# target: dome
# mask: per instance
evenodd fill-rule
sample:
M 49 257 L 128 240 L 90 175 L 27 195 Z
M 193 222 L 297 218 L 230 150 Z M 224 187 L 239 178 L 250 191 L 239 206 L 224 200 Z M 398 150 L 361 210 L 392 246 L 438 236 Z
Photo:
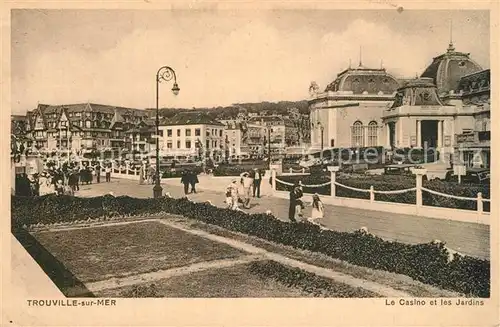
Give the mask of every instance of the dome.
M 441 94 L 449 93 L 451 90 L 456 91 L 458 88 L 459 82 L 462 77 L 475 72 L 481 71 L 482 69 L 479 65 L 472 60 L 469 53 L 456 52 L 451 42 L 446 53 L 434 58 L 432 62 L 423 73 L 420 77 L 431 78 L 437 87 L 438 93 Z
M 372 95 L 389 94 L 393 94 L 398 89 L 399 85 L 398 81 L 394 77 L 387 73 L 385 69 L 373 69 L 364 67 L 360 65 L 359 67 L 347 69 L 340 73 L 334 81 L 328 85 L 325 91 L 342 92 L 351 92 L 354 94 L 368 94 Z
M 437 93 L 437 89 L 431 78 L 418 78 L 414 79 L 408 80 L 402 82 L 402 87 L 398 89 L 392 107 L 393 108 L 399 107 L 404 105 L 415 106 L 444 106 Z

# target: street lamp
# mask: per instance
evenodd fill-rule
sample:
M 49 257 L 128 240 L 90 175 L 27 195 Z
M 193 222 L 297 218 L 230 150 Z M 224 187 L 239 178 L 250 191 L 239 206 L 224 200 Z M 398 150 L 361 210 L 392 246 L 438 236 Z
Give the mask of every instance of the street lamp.
M 160 184 L 160 169 L 159 146 L 159 83 L 163 81 L 167 82 L 174 79 L 174 83 L 172 89 L 171 89 L 174 95 L 178 94 L 180 90 L 176 80 L 176 76 L 175 71 L 171 68 L 167 66 L 163 66 L 157 71 L 156 78 L 156 174 L 155 185 L 153 191 L 154 198 L 158 198 L 162 196 L 162 188 Z

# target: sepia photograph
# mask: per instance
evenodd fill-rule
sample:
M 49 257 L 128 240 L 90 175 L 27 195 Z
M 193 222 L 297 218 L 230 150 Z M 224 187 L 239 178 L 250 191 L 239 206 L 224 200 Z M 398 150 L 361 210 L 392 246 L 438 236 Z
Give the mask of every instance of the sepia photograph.
M 491 257 L 499 255 L 492 240 L 498 212 L 492 176 L 491 73 L 497 60 L 490 10 L 453 8 L 427 10 L 387 4 L 369 9 L 237 9 L 173 7 L 150 10 L 113 8 L 11 8 L 8 28 L 10 60 L 10 103 L 3 111 L 10 112 L 10 206 L 6 238 L 10 242 L 11 278 L 16 278 L 28 292 L 23 305 L 37 310 L 70 307 L 119 307 L 124 300 L 209 299 L 311 300 L 326 299 L 369 301 L 379 308 L 453 308 L 457 310 L 485 310 L 496 305 Z M 11 326 L 29 325 L 8 319 Z

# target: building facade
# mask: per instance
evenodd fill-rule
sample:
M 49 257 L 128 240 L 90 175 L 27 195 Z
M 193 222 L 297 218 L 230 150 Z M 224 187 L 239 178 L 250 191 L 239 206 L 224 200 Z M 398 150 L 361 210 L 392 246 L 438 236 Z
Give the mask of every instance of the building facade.
M 56 152 L 70 154 L 83 154 L 93 151 L 98 151 L 104 153 L 117 153 L 124 150 L 130 150 L 131 143 L 127 138 L 126 132 L 147 119 L 147 114 L 144 110 L 88 103 L 83 104 L 55 105 L 39 104 L 36 109 L 27 112 L 27 134 L 36 150 L 42 152 Z
M 212 155 L 217 156 L 221 156 L 225 146 L 223 133 L 224 131 L 224 124 L 214 120 L 204 113 L 198 112 L 185 112 L 177 114 L 173 117 L 160 122 L 160 150 L 161 156 L 167 157 L 188 158 L 198 157 Z
M 385 137 L 382 119 L 383 111 L 389 107 L 394 100 L 395 93 L 399 86 L 399 81 L 383 68 L 378 69 L 366 68 L 361 64 L 355 68 L 349 68 L 338 74 L 336 79 L 321 93 L 314 92 L 309 102 L 310 109 L 311 137 L 311 149 L 316 150 L 332 148 L 367 147 L 379 145 Z
M 489 84 L 490 76 L 489 70 L 484 70 L 470 58 L 470 54 L 456 51 L 451 42 L 446 52 L 435 58 L 419 77 L 412 79 L 396 79 L 383 69 L 369 69 L 361 66 L 343 71 L 321 94 L 317 89 L 312 91 L 309 103 L 311 114 L 311 143 L 313 151 L 322 148 L 350 148 L 382 146 L 387 149 L 400 148 L 433 148 L 449 157 L 461 150 L 460 156 L 471 162 L 481 162 L 483 166 L 489 165 Z M 470 153 L 472 149 L 483 152 L 480 159 L 472 159 Z

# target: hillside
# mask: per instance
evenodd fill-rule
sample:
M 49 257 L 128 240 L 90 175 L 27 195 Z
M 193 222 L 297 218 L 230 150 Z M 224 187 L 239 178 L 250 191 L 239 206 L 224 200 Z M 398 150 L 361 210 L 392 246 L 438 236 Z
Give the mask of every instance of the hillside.
M 286 114 L 289 108 L 297 108 L 299 112 L 304 114 L 309 113 L 308 105 L 306 100 L 300 101 L 283 101 L 277 102 L 241 103 L 233 104 L 232 106 L 220 107 L 214 107 L 210 108 L 206 107 L 197 107 L 196 110 L 206 110 L 209 115 L 213 118 L 222 119 L 229 119 L 236 118 L 239 112 L 254 113 L 281 114 Z M 166 117 L 171 117 L 177 113 L 192 110 L 187 108 L 160 108 L 160 115 Z M 155 110 L 151 108 L 147 108 L 147 110 Z

